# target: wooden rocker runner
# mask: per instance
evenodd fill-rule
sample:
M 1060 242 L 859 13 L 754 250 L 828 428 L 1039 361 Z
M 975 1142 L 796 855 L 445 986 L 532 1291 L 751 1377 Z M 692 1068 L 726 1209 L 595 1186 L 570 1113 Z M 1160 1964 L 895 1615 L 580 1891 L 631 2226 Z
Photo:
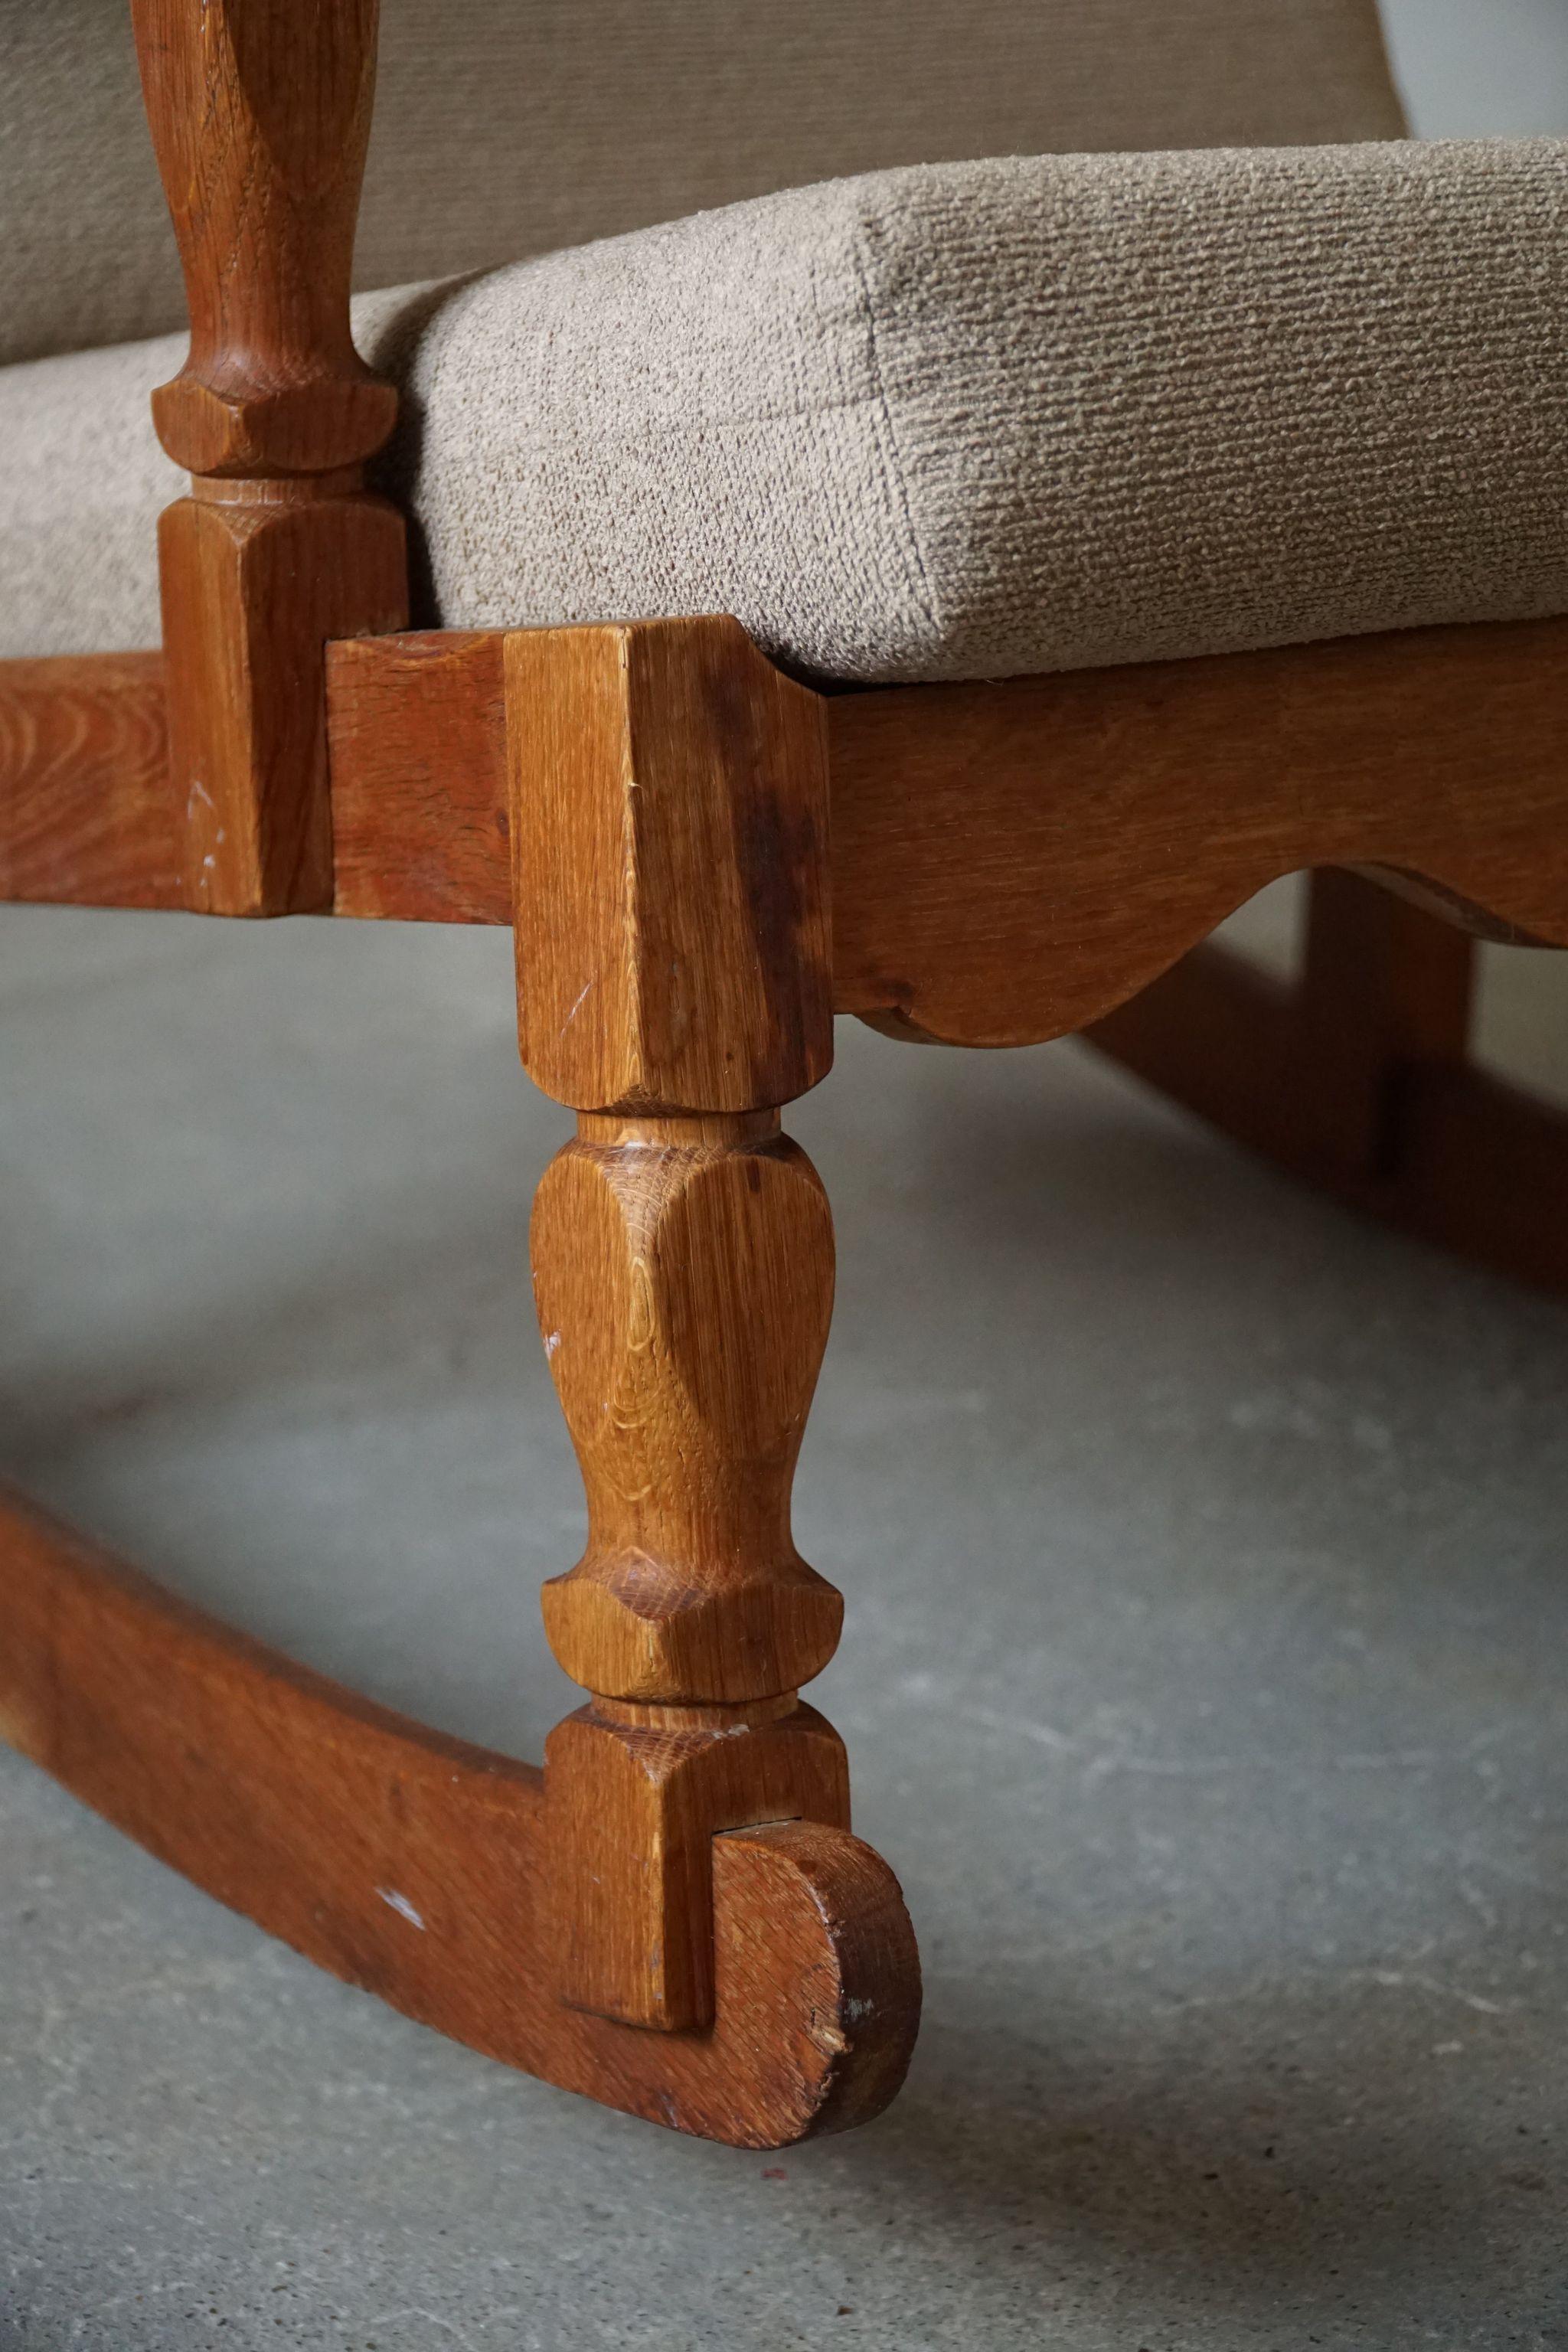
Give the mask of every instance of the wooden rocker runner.
M 780 1112 L 828 1074 L 835 1012 L 907 1038 L 1001 1046 L 1080 1032 L 1257 1147 L 1373 1212 L 1529 1277 L 1568 1286 L 1562 1123 L 1466 1067 L 1470 935 L 1568 946 L 1568 560 L 1542 498 L 1561 383 L 1529 376 L 1562 287 L 1562 152 L 1405 149 L 1368 10 L 1342 0 L 1288 36 L 1241 0 L 1215 38 L 1284 44 L 1247 116 L 1194 113 L 1192 137 L 1258 145 L 1259 159 L 1124 155 L 1152 241 L 1196 218 L 1188 315 L 1216 319 L 1249 290 L 1283 370 L 1342 333 L 1366 360 L 1345 399 L 1388 403 L 1366 270 L 1397 282 L 1426 376 L 1408 394 L 1447 451 L 1385 578 L 1386 516 L 1347 547 L 1345 517 L 1376 504 L 1347 418 L 1289 423 L 1277 460 L 1247 445 L 1239 504 L 1152 434 L 1150 464 L 1195 481 L 1186 522 L 1147 530 L 1163 620 L 1111 612 L 1133 559 L 1115 542 L 1049 643 L 1021 541 L 958 614 L 921 383 L 1018 489 L 1007 400 L 987 442 L 975 406 L 1015 344 L 992 322 L 919 384 L 910 352 L 921 308 L 973 320 L 975 274 L 1008 205 L 1046 234 L 1070 322 L 1123 300 L 1142 351 L 1125 186 L 1101 157 L 950 167 L 806 193 L 776 236 L 779 278 L 833 205 L 849 204 L 872 264 L 943 189 L 964 196 L 915 269 L 872 290 L 881 387 L 823 404 L 837 433 L 889 431 L 914 504 L 913 635 L 835 664 L 816 643 L 638 586 L 578 619 L 593 590 L 518 581 L 516 624 L 410 631 L 404 515 L 365 476 L 394 431 L 398 393 L 361 361 L 350 331 L 350 257 L 372 107 L 374 0 L 134 0 L 142 76 L 189 299 L 190 356 L 153 402 L 163 447 L 192 480 L 159 526 L 163 651 L 60 652 L 0 662 L 0 896 L 252 918 L 300 912 L 512 925 L 523 1067 L 579 1124 L 539 1189 L 531 1239 L 541 1333 L 588 1494 L 588 1547 L 543 1592 L 549 1641 L 587 1702 L 552 1734 L 542 1771 L 421 1729 L 212 1623 L 14 1497 L 0 1507 L 0 1727 L 15 1745 L 166 1861 L 321 1964 L 486 2053 L 658 2123 L 766 2147 L 874 2116 L 903 2078 L 920 2002 L 914 1937 L 889 1868 L 851 1833 L 843 1744 L 800 1696 L 837 1643 L 842 1602 L 791 1539 L 790 1485 L 831 1312 L 834 1246 L 826 1198 Z M 1265 881 L 1303 866 L 1318 873 L 1303 982 L 1287 992 L 1197 943 Z M 686 225 L 715 349 L 724 341 L 725 238 L 773 236 L 763 206 Z M 1303 469 L 1309 494 L 1247 581 L 1215 548 Z M 1114 319 L 1079 384 L 1075 435 L 1121 364 Z M 669 239 L 649 247 L 651 342 L 671 317 Z M 636 310 L 638 240 L 588 255 Z M 1497 525 L 1457 587 L 1451 544 L 1484 506 Z M 419 466 L 438 477 L 447 442 L 430 374 Z M 1314 238 L 1346 279 L 1301 297 L 1300 254 Z M 432 495 L 417 517 L 438 593 L 450 549 Z M 1208 390 L 1220 413 L 1257 361 L 1220 351 Z M 721 398 L 709 441 L 715 507 L 733 497 Z M 1034 489 L 1041 537 L 1060 543 L 1057 478 Z M 588 344 L 605 399 L 632 347 Z M 1142 446 L 1124 403 L 1109 431 L 1135 474 Z M 550 263 L 521 283 L 525 306 L 570 275 Z M 569 288 L 551 350 L 584 332 Z M 1430 299 L 1400 240 L 1414 211 Z M 1397 575 L 1396 629 L 1368 615 Z M 542 457 L 523 503 L 557 495 Z M 1466 340 L 1494 333 L 1471 382 Z M 596 511 L 585 462 L 569 494 Z

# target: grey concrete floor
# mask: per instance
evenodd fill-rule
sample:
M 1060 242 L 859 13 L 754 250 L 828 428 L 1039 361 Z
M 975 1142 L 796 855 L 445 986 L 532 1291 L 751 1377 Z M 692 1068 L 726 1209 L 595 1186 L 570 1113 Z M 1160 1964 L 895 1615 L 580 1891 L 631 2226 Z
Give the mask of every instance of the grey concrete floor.
M 861 1828 L 900 1871 L 926 1953 L 927 2023 L 906 2095 L 865 2132 L 770 2158 L 682 2141 L 491 2066 L 319 1974 L 121 1840 L 26 1764 L 0 1758 L 0 2344 L 125 2352 L 208 2347 L 491 2347 L 1265 2352 L 1568 2346 L 1568 1314 L 1363 1226 L 1274 1178 L 1071 1046 L 1005 1057 L 900 1051 L 850 1027 L 834 1076 L 789 1122 L 823 1168 L 840 1223 L 841 1303 L 798 1487 L 802 1546 L 849 1597 L 843 1650 L 813 1693 L 849 1737 Z M 565 1124 L 517 1074 L 501 937 L 295 923 L 268 929 L 16 908 L 0 913 L 0 1398 L 4 1468 L 194 1597 L 401 1707 L 526 1754 L 573 1700 L 537 1631 L 536 1582 L 574 1556 L 582 1521 L 574 1470 L 529 1318 L 522 1235 L 529 1189 Z M 1568 1035 L 1562 988 L 1510 969 L 1491 1026 L 1538 1067 Z

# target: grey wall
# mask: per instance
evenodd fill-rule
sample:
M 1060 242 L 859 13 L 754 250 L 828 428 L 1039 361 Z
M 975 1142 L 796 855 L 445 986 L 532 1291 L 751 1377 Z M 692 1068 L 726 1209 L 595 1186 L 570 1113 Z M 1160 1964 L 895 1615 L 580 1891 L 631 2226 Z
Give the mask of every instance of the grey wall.
M 1427 137 L 1568 132 L 1568 0 L 1380 0 L 1393 58 L 1415 132 Z

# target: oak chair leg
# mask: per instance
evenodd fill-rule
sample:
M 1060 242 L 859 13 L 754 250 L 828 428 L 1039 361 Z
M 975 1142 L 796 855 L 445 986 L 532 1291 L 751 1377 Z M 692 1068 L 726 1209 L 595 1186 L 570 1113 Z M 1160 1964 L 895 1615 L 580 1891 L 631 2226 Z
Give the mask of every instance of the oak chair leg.
M 1302 970 L 1295 982 L 1279 981 L 1226 946 L 1205 944 L 1082 1034 L 1097 1047 L 1247 1146 L 1309 1181 L 1393 1217 L 1412 1170 L 1411 1113 L 1420 1093 L 1436 1076 L 1464 1071 L 1473 992 L 1475 941 L 1458 929 L 1373 877 L 1325 868 L 1310 875 Z
M 1351 871 L 1325 867 L 1310 876 L 1299 1011 L 1298 1083 L 1311 1101 L 1318 1151 L 1325 1181 L 1373 1182 L 1393 1173 L 1400 1156 L 1402 1075 L 1411 1066 L 1454 1066 L 1463 1062 L 1468 1042 L 1476 957 L 1475 941 L 1457 928 L 1376 879 Z
M 816 1171 L 780 1130 L 778 1105 L 816 1083 L 831 1059 L 826 742 L 818 700 L 773 670 L 733 622 L 709 620 L 530 633 L 509 640 L 507 677 L 521 1055 L 536 1082 L 579 1111 L 578 1134 L 545 1173 L 533 1212 L 532 1255 L 540 1330 L 585 1480 L 590 1533 L 582 1559 L 544 1589 L 545 1622 L 557 1658 L 590 1699 L 551 1737 L 546 1759 L 563 1998 L 599 2016 L 673 2033 L 708 2028 L 714 2016 L 711 1859 L 715 1834 L 785 1818 L 848 1836 L 848 1778 L 838 1736 L 797 1695 L 837 1646 L 842 1601 L 794 1548 L 790 1485 L 829 1323 L 833 1274 L 832 1221 Z
M 1153 983 L 1082 1033 L 1101 1051 L 1250 1149 L 1363 1213 L 1526 1285 L 1568 1294 L 1568 1224 L 1561 1214 L 1568 1122 L 1561 1109 L 1491 1076 L 1467 1058 L 1477 941 L 1409 895 L 1367 875 L 1327 869 L 1312 876 L 1304 971 L 1299 982 L 1284 982 L 1218 943 L 1194 949 Z
M 545 1622 L 558 1660 L 594 1696 L 546 1744 L 546 1780 L 556 1845 L 563 1997 L 603 2015 L 667 2031 L 705 2026 L 712 2021 L 711 1844 L 714 1833 L 790 1817 L 848 1828 L 847 1766 L 838 1737 L 795 1693 L 833 1651 L 842 1608 L 837 1594 L 796 1557 L 789 1536 L 788 1484 L 826 1333 L 831 1281 L 831 1231 L 825 1200 L 810 1165 L 768 1119 L 715 1118 L 687 1134 L 680 1121 L 596 1121 L 584 1116 L 582 1134 L 546 1171 L 534 1211 L 531 1254 L 541 1328 L 589 1492 L 590 1545 L 579 1565 L 544 1588 Z

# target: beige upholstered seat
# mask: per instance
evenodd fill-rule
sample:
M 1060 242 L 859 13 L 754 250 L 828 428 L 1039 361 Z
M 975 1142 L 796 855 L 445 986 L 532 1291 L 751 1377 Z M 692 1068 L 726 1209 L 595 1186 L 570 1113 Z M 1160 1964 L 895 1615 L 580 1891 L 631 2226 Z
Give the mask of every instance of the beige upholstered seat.
M 472 626 L 728 609 L 775 654 L 813 673 L 860 679 L 985 676 L 1212 651 L 1408 625 L 1568 610 L 1564 459 L 1568 430 L 1568 146 L 1539 142 L 1061 154 L 874 173 L 768 196 L 416 293 L 365 298 L 359 330 L 367 355 L 405 386 L 405 421 L 386 465 L 421 530 L 428 621 Z M 145 394 L 180 363 L 179 336 L 0 369 L 0 655 L 155 643 L 154 514 L 183 485 L 153 440 Z M 1392 100 L 1370 10 L 1336 0 L 1207 0 L 1181 8 L 1086 5 L 980 10 L 984 28 L 1027 20 L 1059 69 L 1057 117 L 1086 145 L 1139 118 L 1165 131 L 1268 126 L 1274 137 L 1388 127 Z M 905 115 L 863 133 L 860 147 L 942 146 L 947 132 L 1052 131 L 1051 96 L 991 67 L 946 93 L 909 74 L 894 22 L 917 24 L 930 66 L 932 16 L 874 7 L 855 21 L 881 42 Z M 733 126 L 683 168 L 669 139 L 654 203 L 743 183 L 747 144 Z M 601 144 L 581 183 L 584 219 L 614 222 L 639 201 L 636 172 Z M 489 257 L 460 170 L 446 192 L 451 258 Z M 77 293 L 79 329 L 122 319 L 100 274 Z M 369 246 L 392 259 L 433 254 L 373 209 Z M 856 153 L 852 110 L 840 107 L 811 152 L 820 161 Z M 1141 73 L 1118 80 L 1111 33 L 1142 27 Z M 549 235 L 554 215 L 516 215 L 519 247 Z M 713 6 L 650 12 L 690 35 Z M 838 45 L 867 86 L 875 49 Z M 149 262 L 140 301 L 168 310 Z M 586 136 L 573 114 L 557 144 Z
M 772 650 L 812 671 L 858 678 L 986 675 L 1194 653 L 1413 624 L 1568 609 L 1568 147 L 1538 142 L 1025 161 L 937 167 L 828 184 L 507 269 L 423 297 L 374 297 L 362 306 L 362 341 L 407 387 L 407 420 L 390 463 L 424 539 L 436 619 L 473 625 L 730 609 Z M 0 651 L 54 651 L 156 641 L 153 520 L 182 483 L 152 438 L 145 394 L 180 362 L 178 337 L 0 373 L 0 441 L 16 463 L 0 494 Z

